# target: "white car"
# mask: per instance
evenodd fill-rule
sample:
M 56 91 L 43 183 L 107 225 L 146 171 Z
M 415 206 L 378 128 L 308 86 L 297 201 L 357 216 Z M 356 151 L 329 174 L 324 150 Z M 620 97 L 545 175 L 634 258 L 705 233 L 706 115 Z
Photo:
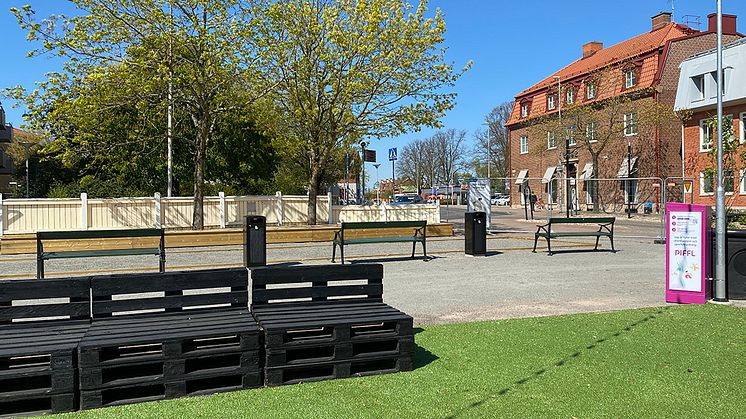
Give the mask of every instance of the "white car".
M 504 206 L 508 206 L 510 203 L 510 196 L 506 194 L 495 194 L 497 195 L 493 195 L 490 201 L 492 205 Z

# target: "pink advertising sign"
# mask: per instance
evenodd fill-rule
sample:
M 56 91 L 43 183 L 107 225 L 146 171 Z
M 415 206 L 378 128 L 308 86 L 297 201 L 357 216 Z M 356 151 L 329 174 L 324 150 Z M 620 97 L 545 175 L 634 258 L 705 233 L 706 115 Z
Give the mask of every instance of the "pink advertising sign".
M 710 226 L 711 210 L 710 206 L 673 203 L 667 203 L 666 208 L 667 226 L 666 247 L 666 302 L 690 304 L 705 304 L 710 297 L 710 264 L 711 230 Z

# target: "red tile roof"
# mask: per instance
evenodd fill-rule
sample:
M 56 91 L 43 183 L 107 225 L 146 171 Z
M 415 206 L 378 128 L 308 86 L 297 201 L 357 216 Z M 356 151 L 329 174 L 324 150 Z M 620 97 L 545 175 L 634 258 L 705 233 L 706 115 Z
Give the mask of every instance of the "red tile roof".
M 547 112 L 546 105 L 546 98 L 547 88 L 557 83 L 555 76 L 559 76 L 563 84 L 567 82 L 578 82 L 592 72 L 618 64 L 635 58 L 641 61 L 641 65 L 635 90 L 648 88 L 653 85 L 659 64 L 658 53 L 662 52 L 667 41 L 678 38 L 685 37 L 699 32 L 686 26 L 674 23 L 670 23 L 660 28 L 640 35 L 612 46 L 600 50 L 588 57 L 581 58 L 520 93 L 515 97 L 516 101 L 511 117 L 506 125 L 511 125 L 520 121 L 520 100 L 526 98 L 532 98 L 528 117 L 538 116 Z M 584 99 L 584 91 L 576 93 L 576 98 L 580 100 Z M 615 89 L 614 94 L 621 93 L 621 84 L 619 89 Z M 610 96 L 606 94 L 598 97 L 599 99 Z

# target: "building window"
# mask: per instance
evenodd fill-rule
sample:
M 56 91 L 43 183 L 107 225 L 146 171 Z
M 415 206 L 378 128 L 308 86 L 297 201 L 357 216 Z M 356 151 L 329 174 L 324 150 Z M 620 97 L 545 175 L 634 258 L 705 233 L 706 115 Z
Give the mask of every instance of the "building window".
M 566 91 L 566 103 L 569 104 L 573 104 L 574 100 L 574 89 L 570 88 Z
M 528 152 L 528 136 L 521 136 L 520 139 L 520 154 L 527 154 Z
M 625 78 L 625 88 L 630 88 L 635 86 L 637 82 L 636 75 L 636 70 L 634 69 L 628 69 L 630 70 L 626 70 L 624 74 Z
M 550 110 L 554 110 L 556 106 L 555 102 L 555 98 L 554 95 L 549 95 L 547 98 L 547 109 Z
M 701 100 L 705 99 L 705 80 L 704 75 L 700 75 L 691 78 L 695 88 L 694 95 L 694 100 Z
M 715 130 L 709 119 L 700 120 L 700 152 L 706 152 L 712 149 L 713 141 Z
M 739 193 L 742 195 L 746 195 L 746 171 L 744 170 L 740 170 L 739 175 Z
M 733 194 L 734 190 L 735 183 L 734 172 L 731 170 L 723 170 L 723 189 L 726 194 Z
M 547 149 L 555 149 L 557 146 L 556 137 L 554 133 L 552 132 L 548 132 L 547 135 Z
M 521 105 L 521 116 L 523 117 L 527 117 L 528 115 L 528 105 L 529 104 L 525 103 Z
M 587 138 L 589 142 L 596 142 L 597 140 L 597 127 L 595 121 L 591 121 L 587 124 L 586 129 L 586 138 Z
M 589 99 L 594 99 L 596 96 L 596 84 L 593 82 L 588 82 L 586 86 L 586 98 Z
M 545 193 L 547 194 L 547 198 L 548 204 L 558 204 L 559 202 L 558 198 L 559 184 L 557 176 L 555 174 L 551 179 L 545 186 Z
M 709 171 L 705 173 L 700 172 L 700 195 L 712 195 L 714 192 L 713 171 Z
M 739 127 L 739 142 L 742 143 L 746 142 L 746 112 L 740 114 Z
M 576 131 L 576 127 L 575 125 L 571 125 L 566 128 L 566 138 L 568 141 L 570 146 L 572 146 L 576 145 L 576 140 L 575 135 Z
M 625 136 L 632 136 L 638 134 L 637 117 L 636 112 L 624 113 L 624 132 Z

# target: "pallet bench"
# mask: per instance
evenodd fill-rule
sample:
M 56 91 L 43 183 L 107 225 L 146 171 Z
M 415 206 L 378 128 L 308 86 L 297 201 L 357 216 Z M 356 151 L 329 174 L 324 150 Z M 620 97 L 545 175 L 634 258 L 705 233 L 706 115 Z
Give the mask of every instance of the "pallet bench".
M 159 272 L 165 272 L 165 242 L 163 229 L 126 229 L 124 230 L 59 231 L 37 232 L 37 279 L 44 279 L 44 261 L 54 259 L 111 256 L 142 255 L 159 255 Z M 158 246 L 150 247 L 139 247 L 120 249 L 71 250 L 51 251 L 45 251 L 43 245 L 44 241 L 59 240 L 80 240 L 103 239 L 132 238 L 142 238 L 145 237 L 155 237 L 160 238 Z
M 341 223 L 341 229 L 336 232 L 333 242 L 333 252 L 331 260 L 334 264 L 336 256 L 336 248 L 339 247 L 340 253 L 341 263 L 344 264 L 344 246 L 352 244 L 393 243 L 401 243 L 412 242 L 412 258 L 415 258 L 416 243 L 422 243 L 423 252 L 423 256 L 427 258 L 426 247 L 426 239 L 427 221 L 391 221 L 387 222 L 345 222 Z M 353 230 L 376 229 L 392 229 L 394 228 L 398 229 L 407 228 L 413 228 L 414 232 L 413 236 L 400 237 L 398 236 L 378 237 L 356 238 L 345 238 L 345 231 Z
M 535 240 L 533 250 L 535 254 L 538 239 L 542 237 L 546 239 L 548 248 L 548 255 L 554 255 L 551 246 L 551 239 L 559 237 L 595 237 L 596 239 L 594 250 L 598 250 L 599 241 L 601 237 L 609 237 L 612 252 L 615 252 L 613 241 L 615 217 L 580 217 L 576 218 L 572 217 L 552 217 L 547 224 L 538 226 L 537 232 L 535 234 Z M 595 225 L 599 228 L 594 231 L 556 231 L 552 227 L 559 224 L 561 225 L 572 224 L 591 224 Z
M 412 317 L 383 303 L 383 268 L 380 264 L 322 266 L 274 267 L 252 269 L 252 313 L 263 331 L 265 346 L 264 366 L 265 385 L 274 386 L 301 382 L 411 370 L 414 347 Z
M 86 278 L 66 278 L 41 281 L 33 280 L 0 280 L 0 416 L 67 412 L 77 410 L 77 396 L 76 371 L 77 365 L 76 348 L 88 329 L 90 321 L 89 298 L 90 279 Z
M 248 275 L 245 268 L 194 271 L 116 275 L 93 277 L 91 283 L 93 323 L 78 347 L 81 408 L 86 409 L 257 387 L 261 385 L 259 328 L 248 310 Z M 119 299 L 120 295 L 127 295 L 127 299 Z

